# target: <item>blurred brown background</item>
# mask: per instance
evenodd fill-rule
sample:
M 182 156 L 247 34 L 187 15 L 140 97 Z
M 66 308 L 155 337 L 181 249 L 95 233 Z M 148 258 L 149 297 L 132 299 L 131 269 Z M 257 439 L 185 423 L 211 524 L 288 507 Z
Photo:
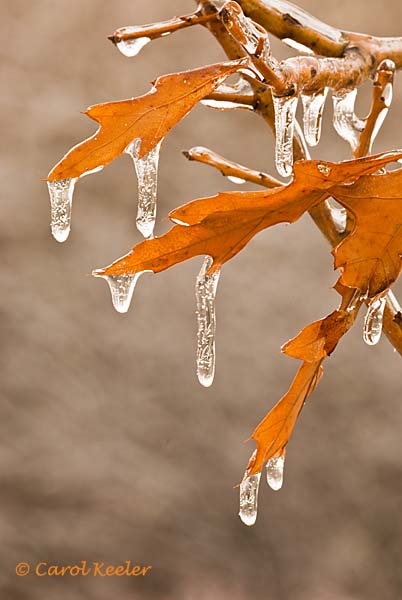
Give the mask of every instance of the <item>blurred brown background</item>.
M 224 267 L 218 292 L 217 373 L 212 389 L 202 389 L 195 378 L 195 328 L 193 284 L 201 259 L 140 281 L 129 314 L 120 316 L 113 310 L 106 284 L 86 275 L 125 253 L 140 237 L 135 228 L 136 180 L 129 158 L 120 158 L 103 171 L 78 183 L 74 199 L 72 234 L 63 246 L 50 237 L 47 189 L 42 180 L 67 149 L 94 131 L 94 124 L 79 113 L 91 104 L 143 94 L 157 75 L 221 60 L 221 50 L 205 29 L 187 30 L 147 46 L 136 59 L 125 59 L 105 38 L 119 26 L 156 21 L 192 11 L 193 1 L 16 0 L 2 5 L 2 132 L 1 244 L 2 248 L 0 455 L 0 589 L 4 600 L 135 600 L 140 599 L 216 600 L 396 600 L 402 597 L 401 546 L 402 542 L 401 359 L 384 339 L 374 349 L 363 345 L 360 321 L 327 364 L 325 377 L 303 412 L 288 450 L 284 489 L 274 494 L 262 481 L 257 525 L 247 529 L 238 518 L 238 491 L 232 488 L 240 479 L 254 444 L 244 442 L 254 427 L 288 387 L 298 363 L 280 355 L 279 346 L 307 323 L 328 313 L 338 304 L 329 249 L 307 217 L 291 227 L 282 226 L 259 234 L 235 260 Z M 185 161 L 180 150 L 204 144 L 229 157 L 274 174 L 272 137 L 260 119 L 244 111 L 219 112 L 200 106 L 168 136 L 161 153 L 158 235 L 167 229 L 167 212 L 190 199 L 235 187 L 209 168 Z M 402 4 L 398 1 L 303 0 L 301 6 L 334 26 L 381 35 L 402 35 Z M 15 566 L 19 561 L 73 564 L 85 559 L 117 564 L 126 561 L 154 566 L 147 578 L 16 577 Z M 394 104 L 374 150 L 402 147 L 402 79 L 396 79 Z M 348 146 L 331 131 L 329 100 L 321 145 L 312 154 L 328 160 L 348 158 Z M 363 114 L 369 103 L 369 86 L 360 94 L 359 105 Z M 278 56 L 290 55 L 277 43 L 274 47 Z

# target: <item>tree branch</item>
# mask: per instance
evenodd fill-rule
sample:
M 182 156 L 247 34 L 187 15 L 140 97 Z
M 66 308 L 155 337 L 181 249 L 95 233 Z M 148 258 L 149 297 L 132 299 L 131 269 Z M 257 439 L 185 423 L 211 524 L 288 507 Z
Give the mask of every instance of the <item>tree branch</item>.
M 245 181 L 263 186 L 267 188 L 272 188 L 283 185 L 280 181 L 265 173 L 254 170 L 227 159 L 207 148 L 201 147 L 195 147 L 187 151 L 183 151 L 184 156 L 191 161 L 196 161 L 213 167 L 219 170 L 223 176 L 235 178 Z
M 238 0 L 246 13 L 269 31 L 278 37 L 290 37 L 322 54 L 338 57 L 344 55 L 349 44 L 361 43 L 362 51 L 351 48 L 347 51 L 346 62 L 330 60 L 325 63 L 319 61 L 318 65 L 326 65 L 330 69 L 343 69 L 349 59 L 353 68 L 354 78 L 349 78 L 349 87 L 354 87 L 357 81 L 361 82 L 375 71 L 380 62 L 388 58 L 394 61 L 397 68 L 402 67 L 402 38 L 374 38 L 357 34 L 347 34 L 329 27 L 283 0 L 279 3 L 275 0 L 260 0 Z M 395 298 L 392 293 L 387 296 L 384 318 L 384 331 L 394 348 L 402 355 L 402 313 Z M 337 230 L 328 202 L 324 202 L 310 211 L 310 216 L 333 248 L 340 243 L 344 236 Z M 245 55 L 245 51 L 241 44 L 231 35 L 220 20 L 206 22 L 206 27 L 211 31 L 231 60 Z M 250 79 L 255 95 L 255 108 L 275 133 L 275 121 L 271 90 L 265 85 Z M 300 67 L 302 71 L 301 81 L 307 76 L 308 67 L 315 66 L 307 60 L 311 57 L 300 57 L 296 59 L 289 59 L 280 64 L 287 63 L 285 70 L 289 67 L 290 78 L 298 79 L 296 67 Z M 367 144 L 366 139 L 372 136 L 374 119 L 380 105 L 374 99 L 363 139 L 359 145 L 359 153 L 364 151 Z M 305 158 L 302 141 L 294 138 L 294 159 Z M 199 8 L 204 15 L 215 9 L 210 0 L 200 0 Z M 360 59 L 364 76 L 356 70 Z M 330 79 L 336 86 L 336 78 L 333 72 Z M 368 50 L 368 46 L 375 51 L 375 57 Z M 325 61 L 325 58 L 319 59 L 312 57 L 315 60 Z M 361 51 L 362 58 L 358 57 Z M 389 57 L 386 50 L 390 52 Z

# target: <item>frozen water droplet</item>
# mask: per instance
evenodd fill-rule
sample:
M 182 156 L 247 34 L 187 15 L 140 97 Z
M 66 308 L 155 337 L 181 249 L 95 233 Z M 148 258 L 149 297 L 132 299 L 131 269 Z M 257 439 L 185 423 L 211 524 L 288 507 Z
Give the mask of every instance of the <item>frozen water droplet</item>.
M 77 178 L 72 179 L 54 180 L 47 182 L 50 197 L 51 209 L 51 230 L 54 237 L 58 242 L 63 242 L 67 239 L 70 232 L 71 224 L 71 219 L 72 201 L 74 189 Z
M 272 489 L 276 491 L 282 488 L 283 482 L 283 478 L 285 458 L 284 453 L 283 455 L 269 459 L 266 464 L 266 468 L 267 482 Z
M 113 305 L 117 312 L 124 313 L 128 311 L 136 284 L 140 276 L 145 272 L 153 272 L 151 271 L 145 271 L 127 275 L 102 275 L 103 270 L 95 270 L 92 274 L 96 277 L 100 277 L 106 280 L 109 286 L 111 293 Z
M 275 113 L 276 147 L 275 156 L 276 154 L 276 166 L 278 171 L 282 176 L 287 177 L 291 175 L 293 162 L 293 140 L 295 121 L 295 117 L 298 101 L 298 96 L 289 96 L 279 97 L 273 96 L 273 101 Z
M 145 238 L 152 237 L 156 218 L 157 202 L 157 188 L 158 166 L 160 149 L 163 139 L 147 154 L 141 158 L 138 158 L 141 143 L 141 139 L 135 139 L 124 151 L 132 157 L 135 167 L 138 183 L 138 206 L 136 222 L 137 228 Z
M 233 176 L 227 176 L 227 179 L 231 181 L 233 183 L 240 185 L 245 183 L 247 181 L 244 179 L 239 177 Z
M 357 89 L 351 90 L 341 90 L 333 94 L 334 115 L 333 120 L 334 128 L 341 137 L 350 144 L 352 151 L 356 149 L 359 143 L 360 135 L 364 128 L 364 122 L 357 117 L 354 112 L 354 107 L 357 93 Z
M 382 297 L 373 300 L 370 304 L 367 311 L 364 322 L 363 337 L 366 344 L 370 345 L 374 345 L 378 343 L 381 337 L 383 321 L 383 317 L 386 301 L 386 297 Z
M 117 43 L 117 47 L 124 56 L 129 57 L 133 57 L 137 55 L 152 39 L 148 37 L 138 37 L 140 38 L 133 39 L 123 40 Z M 125 28 L 125 33 L 135 33 L 135 28 Z
M 206 256 L 196 281 L 196 310 L 198 330 L 197 331 L 197 352 L 196 356 L 197 374 L 200 383 L 205 387 L 209 387 L 213 381 L 215 369 L 215 334 L 216 326 L 215 303 L 216 292 L 221 270 L 216 271 L 210 275 L 206 273 L 212 265 L 213 260 L 210 256 Z
M 328 165 L 320 163 L 317 166 L 318 171 L 325 175 L 325 176 L 329 176 L 331 172 L 331 168 Z
M 261 475 L 261 472 L 247 477 L 247 470 L 240 486 L 240 507 L 239 514 L 240 518 L 245 525 L 250 526 L 254 525 L 257 517 L 258 501 L 258 492 Z
M 303 95 L 301 96 L 303 107 L 303 120 L 304 132 L 307 143 L 311 146 L 316 146 L 319 142 L 321 134 L 322 121 L 322 117 L 324 106 L 328 91 L 325 87 L 323 91 L 312 95 Z

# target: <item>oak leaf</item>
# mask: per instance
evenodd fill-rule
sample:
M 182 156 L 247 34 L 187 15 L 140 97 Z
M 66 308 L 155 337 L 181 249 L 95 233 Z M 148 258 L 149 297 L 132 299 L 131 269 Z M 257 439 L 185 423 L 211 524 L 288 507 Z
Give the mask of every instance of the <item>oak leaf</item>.
M 158 272 L 198 255 L 210 255 L 214 261 L 210 271 L 217 270 L 220 266 L 238 253 L 259 231 L 276 224 L 283 222 L 291 223 L 300 218 L 302 214 L 327 197 L 334 186 L 344 181 L 354 181 L 362 175 L 376 170 L 390 161 L 392 153 L 339 163 L 325 163 L 321 161 L 300 161 L 294 164 L 294 179 L 287 185 L 259 192 L 229 192 L 193 201 L 171 212 L 169 218 L 178 224 L 162 236 L 147 240 L 136 245 L 131 252 L 97 273 L 107 275 L 131 274 L 148 270 Z M 395 155 L 401 158 L 402 152 Z
M 251 436 L 257 442 L 257 450 L 252 456 L 247 468 L 248 475 L 259 472 L 265 462 L 274 457 L 283 455 L 299 415 L 308 396 L 313 392 L 323 373 L 322 363 L 333 351 L 340 340 L 353 324 L 357 314 L 360 300 L 354 303 L 354 295 L 349 289 L 338 284 L 335 289 L 342 295 L 342 302 L 339 308 L 324 318 L 308 325 L 293 339 L 288 342 L 282 347 L 282 351 L 289 356 L 303 360 L 303 364 L 299 369 L 288 391 L 262 420 Z
M 339 282 L 350 287 L 360 289 L 362 293 L 372 297 L 388 289 L 396 280 L 400 274 L 402 265 L 402 169 L 363 177 L 350 186 L 339 185 L 332 191 L 334 198 L 355 215 L 355 225 L 353 231 L 334 249 L 335 267 L 343 271 Z
M 132 99 L 95 105 L 89 108 L 85 114 L 101 125 L 94 135 L 72 148 L 50 172 L 47 181 L 78 178 L 87 173 L 103 167 L 122 154 L 127 147 L 134 139 L 141 138 L 141 144 L 137 157 L 141 158 L 156 146 L 176 124 L 188 114 L 200 100 L 210 93 L 218 84 L 231 74 L 245 67 L 243 61 L 219 63 L 188 71 L 162 76 L 156 79 L 151 90 L 142 96 Z

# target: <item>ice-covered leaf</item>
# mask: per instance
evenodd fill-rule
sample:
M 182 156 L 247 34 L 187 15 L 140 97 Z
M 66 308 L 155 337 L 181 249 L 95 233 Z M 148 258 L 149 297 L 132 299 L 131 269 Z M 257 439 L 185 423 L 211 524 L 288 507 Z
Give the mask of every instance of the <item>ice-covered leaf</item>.
M 335 185 L 342 181 L 353 182 L 362 175 L 374 171 L 390 161 L 389 154 L 338 163 L 333 163 L 318 161 L 302 161 L 295 163 L 293 180 L 287 185 L 260 192 L 229 192 L 191 202 L 175 210 L 170 214 L 170 218 L 178 224 L 162 236 L 145 241 L 136 245 L 132 251 L 103 270 L 101 274 L 110 275 L 131 274 L 148 270 L 159 272 L 183 261 L 199 255 L 210 255 L 214 261 L 209 273 L 213 272 L 234 256 L 261 230 L 282 222 L 294 222 L 305 212 L 328 196 Z M 395 156 L 402 157 L 401 152 Z
M 337 201 L 355 215 L 355 229 L 334 249 L 335 266 L 343 271 L 339 282 L 347 286 L 360 289 L 370 297 L 374 297 L 389 288 L 399 276 L 402 266 L 402 169 L 363 177 L 352 185 L 339 185 L 332 192 Z
M 151 90 L 142 96 L 126 100 L 95 105 L 86 110 L 86 114 L 100 125 L 96 133 L 86 140 L 72 148 L 56 166 L 49 172 L 48 181 L 57 180 L 74 179 L 109 163 L 123 153 L 127 146 L 136 139 L 142 139 L 137 158 L 141 158 L 151 151 L 180 120 L 184 118 L 199 101 L 208 94 L 227 77 L 240 69 L 244 65 L 240 60 L 226 63 L 219 63 L 188 71 L 162 76 L 155 81 Z

